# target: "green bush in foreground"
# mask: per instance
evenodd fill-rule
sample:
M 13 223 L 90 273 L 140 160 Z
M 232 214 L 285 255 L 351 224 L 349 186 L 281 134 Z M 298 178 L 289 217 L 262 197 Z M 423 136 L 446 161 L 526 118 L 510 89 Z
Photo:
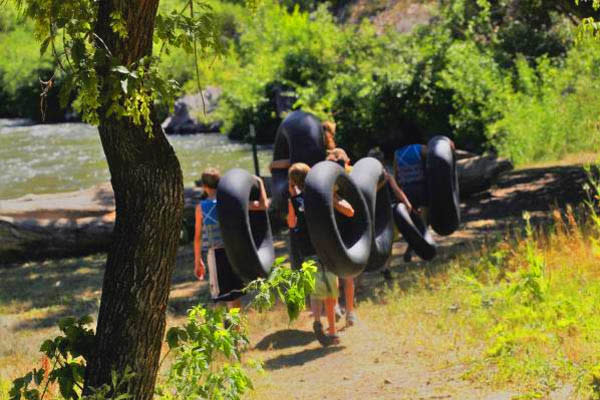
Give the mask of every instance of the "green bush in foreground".
M 246 321 L 239 309 L 226 310 L 222 307 L 209 308 L 199 305 L 189 310 L 186 325 L 169 328 L 165 340 L 169 350 L 162 358 L 161 365 L 171 355 L 172 360 L 166 381 L 158 384 L 156 392 L 158 398 L 166 400 L 191 399 L 211 399 L 238 400 L 249 390 L 253 388 L 251 380 L 247 372 L 248 368 L 260 368 L 260 364 L 252 360 L 243 360 L 242 355 L 249 343 L 246 331 Z M 44 356 L 41 368 L 35 368 L 22 377 L 15 379 L 9 392 L 6 383 L 0 381 L 0 399 L 18 400 L 73 399 L 102 400 L 106 399 L 123 400 L 130 398 L 127 387 L 136 373 L 128 367 L 125 371 L 113 372 L 111 384 L 93 390 L 92 394 L 86 395 L 82 393 L 86 366 L 94 347 L 94 331 L 87 327 L 93 320 L 89 315 L 78 319 L 71 317 L 62 319 L 58 324 L 62 334 L 43 343 L 40 349 Z M 285 258 L 277 258 L 270 278 L 253 281 L 245 290 L 255 296 L 249 306 L 263 312 L 273 306 L 277 297 L 286 305 L 290 322 L 296 320 L 305 306 L 305 298 L 314 290 L 316 267 L 313 262 L 305 262 L 298 272 L 282 266 Z M 114 392 L 121 393 L 118 397 L 113 396 Z

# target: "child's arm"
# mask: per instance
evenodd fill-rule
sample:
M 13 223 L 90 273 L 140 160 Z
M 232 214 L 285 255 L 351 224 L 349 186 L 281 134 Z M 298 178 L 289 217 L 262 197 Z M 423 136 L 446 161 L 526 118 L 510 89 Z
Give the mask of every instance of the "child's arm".
M 295 228 L 297 224 L 297 216 L 296 216 L 294 208 L 292 204 L 292 200 L 288 198 L 288 210 L 287 223 L 289 228 Z
M 267 197 L 264 181 L 259 177 L 257 176 L 255 177 L 259 184 L 259 189 L 260 193 L 259 196 L 259 200 L 255 201 L 251 201 L 249 205 L 249 210 L 254 211 L 262 211 L 268 209 L 269 205 L 269 200 Z
M 389 177 L 388 180 L 396 198 L 401 202 L 405 204 L 407 208 L 409 213 L 412 212 L 413 208 L 412 205 L 406 195 L 393 177 Z
M 273 160 L 270 165 L 269 168 L 272 172 L 273 169 L 287 169 L 291 166 L 291 162 L 290 159 L 281 159 L 277 160 Z
M 195 219 L 194 249 L 194 271 L 197 278 L 201 280 L 204 279 L 205 271 L 205 267 L 201 255 L 202 231 L 203 218 L 201 205 L 199 204 L 196 206 Z
M 337 194 L 338 193 L 334 193 L 334 197 L 333 201 L 334 209 L 339 212 L 343 215 L 347 217 L 353 217 L 354 215 L 354 210 L 350 203 L 345 200 L 340 198 Z
M 383 177 L 377 185 L 377 186 L 376 190 L 379 191 L 380 190 L 388 183 L 389 179 L 389 175 L 384 166 L 382 174 L 383 176 Z

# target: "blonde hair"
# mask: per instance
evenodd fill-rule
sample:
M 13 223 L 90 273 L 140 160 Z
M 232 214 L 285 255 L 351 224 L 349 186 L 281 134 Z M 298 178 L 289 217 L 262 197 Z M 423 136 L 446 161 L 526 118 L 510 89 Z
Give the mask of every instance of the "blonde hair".
M 220 172 L 217 168 L 210 167 L 203 171 L 201 178 L 202 185 L 206 186 L 209 188 L 216 189 L 218 185 L 220 178 Z
M 303 163 L 295 163 L 289 167 L 288 173 L 289 179 L 291 183 L 299 188 L 300 190 L 304 190 L 305 184 L 305 180 L 310 168 L 307 164 Z
M 337 161 L 342 160 L 343 160 L 345 164 L 350 162 L 350 160 L 346 152 L 341 148 L 335 148 L 329 152 L 326 158 L 326 160 L 337 162 Z
M 327 150 L 332 150 L 336 147 L 335 140 L 336 124 L 332 121 L 325 121 L 322 123 L 323 135 L 323 139 L 325 146 Z

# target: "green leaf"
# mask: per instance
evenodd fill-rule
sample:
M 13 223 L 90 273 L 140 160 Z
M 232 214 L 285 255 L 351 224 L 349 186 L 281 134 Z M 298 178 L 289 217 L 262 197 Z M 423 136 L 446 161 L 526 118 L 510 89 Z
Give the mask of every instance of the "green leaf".
M 82 325 L 87 325 L 92 323 L 93 321 L 93 319 L 91 315 L 85 315 L 79 319 L 78 324 L 84 326 Z
M 43 368 L 38 370 L 36 369 L 34 369 L 33 374 L 33 376 L 35 384 L 39 386 L 42 382 L 44 377 L 45 370 Z
M 40 56 L 43 56 L 47 50 L 48 47 L 52 39 L 53 39 L 52 36 L 48 36 L 47 38 L 43 40 L 42 44 L 40 46 Z
M 44 341 L 40 348 L 40 351 L 47 355 L 48 357 L 52 358 L 56 350 L 55 342 L 49 339 Z

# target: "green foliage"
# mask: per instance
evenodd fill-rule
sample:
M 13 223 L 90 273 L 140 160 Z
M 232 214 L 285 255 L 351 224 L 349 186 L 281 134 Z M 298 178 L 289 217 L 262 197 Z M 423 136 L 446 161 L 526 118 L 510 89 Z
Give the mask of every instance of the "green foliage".
M 228 312 L 222 308 L 208 309 L 197 306 L 188 312 L 187 324 L 182 327 L 176 327 L 169 329 L 166 336 L 169 349 L 175 352 L 175 359 L 170 369 L 167 382 L 158 392 L 161 398 L 168 399 L 221 399 L 236 400 L 241 398 L 245 392 L 252 388 L 252 383 L 244 368 L 241 358 L 242 349 L 249 343 L 246 335 L 242 316 L 239 309 L 233 309 Z M 249 361 L 244 362 L 255 367 L 259 364 Z
M 275 303 L 277 297 L 285 304 L 290 322 L 298 318 L 305 305 L 307 296 L 314 291 L 315 285 L 315 276 L 317 269 L 315 263 L 311 261 L 304 262 L 300 270 L 296 271 L 282 266 L 285 258 L 281 257 L 276 260 L 275 265 L 270 275 L 267 279 L 260 278 L 252 282 L 246 287 L 245 291 L 250 292 L 256 292 L 250 306 L 255 308 L 261 312 L 272 308 Z
M 521 163 L 554 158 L 580 151 L 595 151 L 600 149 L 597 109 L 600 105 L 598 70 L 600 60 L 597 55 L 598 43 L 588 43 L 572 48 L 563 63 L 554 64 L 548 58 L 540 58 L 534 68 L 523 59 L 517 60 L 517 71 L 512 88 L 507 89 L 499 111 L 503 117 L 487 127 L 492 142 L 501 153 L 508 156 L 517 163 Z
M 158 58 L 147 56 L 140 59 L 122 60 L 107 47 L 108 38 L 99 37 L 95 30 L 97 24 L 98 3 L 90 0 L 72 0 L 68 2 L 52 0 L 16 0 L 24 15 L 33 21 L 35 38 L 41 41 L 40 52 L 43 56 L 49 49 L 60 70 L 45 84 L 42 101 L 46 92 L 51 89 L 57 76 L 64 76 L 64 81 L 60 91 L 61 106 L 66 107 L 74 93 L 76 107 L 86 122 L 97 125 L 101 119 L 113 116 L 130 119 L 135 125 L 144 125 L 147 132 L 151 133 L 153 124 L 150 114 L 151 104 L 160 101 L 171 107 L 178 88 L 175 82 L 163 78 L 157 66 Z M 155 41 L 161 43 L 163 48 L 177 47 L 198 56 L 198 47 L 203 50 L 210 49 L 218 53 L 222 47 L 219 33 L 209 6 L 194 0 L 188 0 L 181 12 L 173 10 L 168 14 L 160 14 L 156 20 Z M 110 16 L 110 27 L 119 39 L 124 40 L 129 36 L 122 9 L 118 5 Z M 184 13 L 189 8 L 189 15 Z M 99 74 L 99 70 L 107 72 Z
M 164 114 L 171 105 L 174 96 L 210 85 L 222 87 L 223 95 L 215 117 L 224 121 L 223 130 L 235 139 L 248 139 L 248 126 L 254 124 L 259 142 L 271 142 L 283 115 L 277 115 L 277 102 L 283 100 L 338 123 L 337 141 L 355 157 L 363 156 L 370 147 L 380 146 L 388 155 L 399 146 L 442 133 L 451 136 L 460 147 L 475 151 L 494 150 L 518 163 L 561 157 L 570 152 L 598 150 L 597 115 L 598 101 L 597 45 L 585 38 L 596 33 L 597 10 L 591 2 L 556 1 L 476 0 L 443 1 L 434 11 L 434 22 L 405 34 L 377 30 L 366 18 L 358 25 L 340 25 L 330 11 L 346 5 L 344 1 L 326 4 L 310 1 L 252 1 L 253 14 L 247 12 L 245 1 L 208 0 L 195 4 L 192 17 L 188 0 L 161 1 L 153 57 L 127 65 L 114 61 L 109 92 L 104 99 L 97 91 L 102 84 L 95 74 L 92 61 L 103 48 L 90 35 L 95 1 L 77 0 L 72 7 L 58 8 L 56 0 L 23 1 L 26 14 L 34 17 L 37 23 L 17 24 L 14 6 L 0 21 L 0 49 L 0 77 L 5 83 L 0 90 L 0 115 L 30 115 L 39 108 L 38 76 L 47 81 L 55 68 L 49 56 L 38 60 L 37 50 L 28 40 L 33 30 L 48 52 L 53 52 L 68 74 L 56 72 L 53 86 L 61 88 L 63 106 L 72 100 L 88 121 L 96 122 L 100 104 L 111 104 L 104 109 L 138 123 L 146 123 L 150 103 L 160 104 Z M 49 119 L 60 109 L 54 89 L 47 98 Z M 122 17 L 117 12 L 112 16 L 112 29 L 120 35 L 125 35 Z M 577 31 L 573 25 L 574 16 L 584 18 Z M 14 59 L 15 50 L 26 55 L 21 63 Z M 47 16 L 50 10 L 56 11 L 51 25 Z M 573 47 L 574 36 L 580 36 L 579 44 Z
M 85 316 L 78 320 L 72 317 L 62 319 L 58 324 L 63 335 L 47 340 L 41 345 L 40 350 L 49 360 L 52 365 L 51 370 L 35 369 L 24 376 L 13 381 L 13 386 L 10 392 L 10 400 L 17 400 L 22 399 L 31 400 L 42 399 L 46 393 L 49 384 L 58 383 L 61 395 L 65 399 L 80 399 L 85 371 L 85 365 L 91 354 L 94 342 L 94 336 L 93 331 L 85 326 L 92 322 L 91 317 Z

